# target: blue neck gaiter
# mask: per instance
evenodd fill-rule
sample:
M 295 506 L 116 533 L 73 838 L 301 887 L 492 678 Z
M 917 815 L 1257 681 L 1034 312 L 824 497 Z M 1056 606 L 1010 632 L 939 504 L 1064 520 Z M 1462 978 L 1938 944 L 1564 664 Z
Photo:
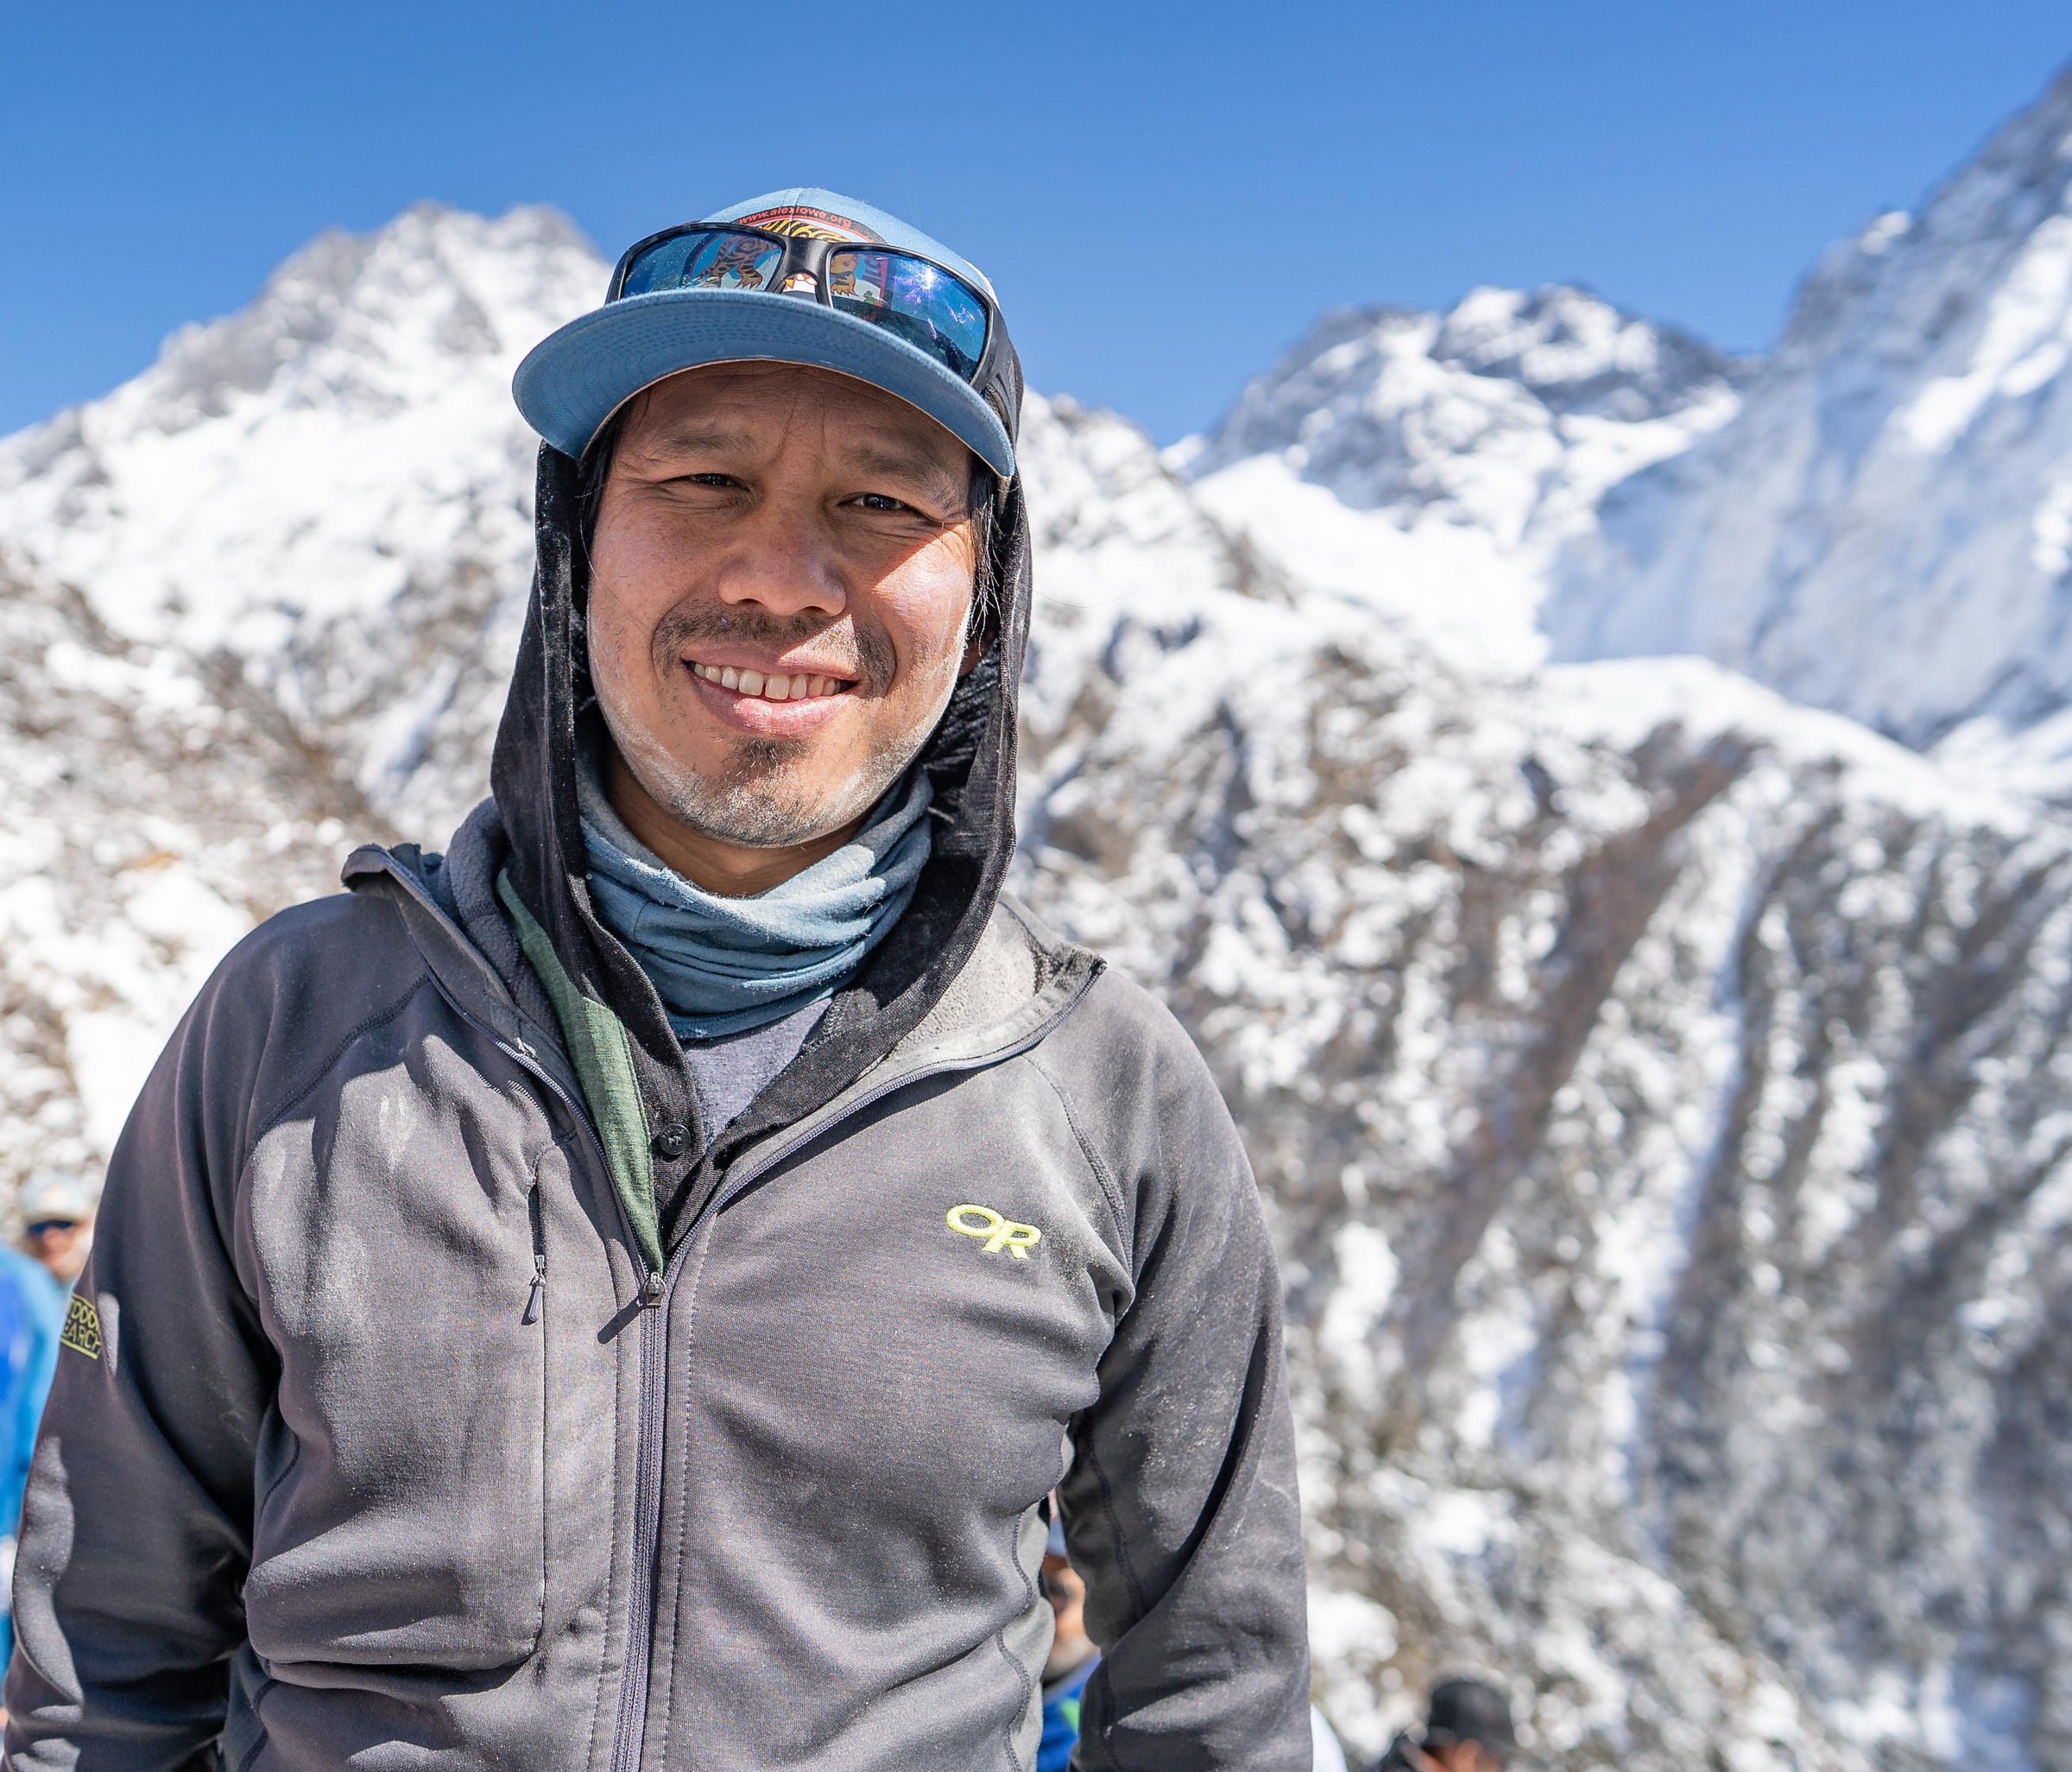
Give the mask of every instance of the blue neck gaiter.
M 609 804 L 595 775 L 586 769 L 581 798 L 591 897 L 598 915 L 653 979 L 678 1038 L 700 1041 L 758 1028 L 830 997 L 847 984 L 906 908 L 932 849 L 931 788 L 925 771 L 915 766 L 887 792 L 851 842 L 786 881 L 752 897 L 731 897 L 708 892 L 671 870 L 635 839 Z

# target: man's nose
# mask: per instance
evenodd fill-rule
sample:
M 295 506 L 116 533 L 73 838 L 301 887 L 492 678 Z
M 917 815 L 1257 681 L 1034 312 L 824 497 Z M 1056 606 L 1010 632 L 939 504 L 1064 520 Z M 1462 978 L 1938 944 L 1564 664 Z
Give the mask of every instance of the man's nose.
M 819 524 L 799 514 L 767 507 L 744 533 L 737 533 L 732 551 L 719 577 L 718 590 L 723 602 L 736 605 L 756 604 L 780 617 L 810 612 L 838 615 L 846 608 L 847 592 L 831 549 L 823 545 Z

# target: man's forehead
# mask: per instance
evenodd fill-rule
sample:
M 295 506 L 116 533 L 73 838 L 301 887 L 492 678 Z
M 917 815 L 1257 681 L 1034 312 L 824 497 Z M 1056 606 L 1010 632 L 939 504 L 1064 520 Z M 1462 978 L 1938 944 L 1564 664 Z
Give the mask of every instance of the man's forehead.
M 930 417 L 891 395 L 847 377 L 800 366 L 755 363 L 711 366 L 684 372 L 647 389 L 628 416 L 624 442 L 646 449 L 773 446 L 784 434 L 811 427 L 843 453 L 862 453 L 932 471 L 960 472 L 970 454 L 964 445 Z

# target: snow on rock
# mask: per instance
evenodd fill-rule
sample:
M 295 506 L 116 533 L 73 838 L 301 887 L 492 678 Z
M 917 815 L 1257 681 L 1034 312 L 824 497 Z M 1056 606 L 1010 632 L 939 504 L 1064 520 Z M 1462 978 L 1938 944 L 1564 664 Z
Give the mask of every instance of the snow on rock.
M 352 835 L 382 829 L 330 758 L 305 746 L 237 674 L 167 647 L 130 640 L 105 626 L 79 592 L 39 579 L 0 546 L 0 772 L 9 788 L 0 799 L 0 1176 L 13 1184 L 41 1162 L 98 1168 L 165 1038 L 222 953 L 264 915 L 331 888 Z
M 1298 576 L 1411 620 L 1449 655 L 1466 664 L 1526 668 L 1542 655 L 1537 611 L 1552 547 L 1589 526 L 1604 490 L 1642 466 L 1679 452 L 1733 415 L 1746 366 L 1677 332 L 1634 318 L 1582 289 L 1555 286 L 1532 292 L 1476 288 L 1446 315 L 1383 308 L 1334 312 L 1245 392 L 1210 438 L 1179 446 L 1173 458 L 1199 485 L 1204 505 Z
M 1349 1739 L 1376 1750 L 1431 1674 L 1466 1661 L 1506 1672 L 1557 1764 L 1868 1769 L 1979 1760 L 2054 1765 L 2072 1750 L 2072 1690 L 2049 1647 L 2069 1627 L 2055 1495 L 2072 1446 L 2053 1399 L 2069 1376 L 2057 1323 L 2072 1307 L 2072 1140 L 2062 1105 L 2072 1067 L 2072 831 L 2019 797 L 1977 794 L 1923 756 L 1696 660 L 1584 665 L 1505 680 L 1451 669 L 1409 633 L 1329 594 L 1259 595 L 1242 552 L 1188 528 L 1147 459 L 1133 474 L 1115 420 L 1039 407 L 1027 446 L 1032 502 L 1058 534 L 1100 534 L 1097 555 L 1046 554 L 1039 583 L 1135 576 L 1127 602 L 1044 608 L 1033 659 L 1021 887 L 1040 908 L 1159 990 L 1204 1048 L 1243 1126 L 1284 1249 L 1318 1602 L 1321 1694 Z M 1142 528 L 1074 505 L 1134 485 L 1164 515 Z
M 1749 673 L 1797 699 L 1830 707 L 1921 745 L 1968 721 L 2018 731 L 2072 702 L 2072 69 L 2035 106 L 2010 123 L 1915 216 L 1887 214 L 1829 252 L 1806 282 L 1781 346 L 1747 391 L 1739 418 L 1689 451 L 1628 479 L 1607 497 L 1598 532 L 1578 535 L 1561 564 L 1545 619 L 1557 654 L 1573 658 L 1698 651 Z M 1973 726 L 1964 747 L 1974 754 L 1989 734 Z
M 1023 439 L 1038 552 L 1017 884 L 1045 914 L 1159 991 L 1201 1044 L 1238 1114 L 1283 1251 L 1313 1567 L 1319 1697 L 1357 1749 L 1377 1750 L 1436 1670 L 1480 1662 L 1508 1680 L 1547 1765 L 1841 1772 L 2072 1763 L 2072 1608 L 2061 1498 L 2071 1477 L 2072 833 L 2029 783 L 1915 753 L 1701 660 L 1532 663 L 1530 562 L 1589 529 L 1602 486 L 1729 411 L 1741 371 L 1572 291 L 1475 295 L 1453 315 L 1338 318 L 1187 465 L 1112 415 L 1031 396 Z M 148 1058 L 222 947 L 272 908 L 325 889 L 356 839 L 431 835 L 477 794 L 526 576 L 531 447 L 508 403 L 510 362 L 601 286 L 602 267 L 558 219 L 416 211 L 366 240 L 328 237 L 288 263 L 247 313 L 181 335 L 137 383 L 0 446 L 0 741 L 15 791 L 0 810 L 0 1176 L 101 1155 Z M 1341 513 L 1343 560 L 1304 551 L 1313 512 Z M 1458 628 L 1435 627 L 1412 592 L 1462 605 Z

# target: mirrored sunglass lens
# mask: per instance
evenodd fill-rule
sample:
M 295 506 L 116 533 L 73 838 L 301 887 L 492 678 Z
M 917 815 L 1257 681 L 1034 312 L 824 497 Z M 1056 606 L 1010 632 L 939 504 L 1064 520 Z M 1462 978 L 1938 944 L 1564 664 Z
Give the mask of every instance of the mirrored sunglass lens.
M 636 258 L 628 270 L 621 295 L 629 296 L 674 288 L 768 289 L 783 256 L 783 245 L 756 235 L 722 231 L 682 234 L 661 242 Z
M 979 297 L 957 277 L 923 259 L 896 252 L 843 250 L 831 254 L 828 263 L 829 293 L 835 307 L 893 332 L 969 380 L 977 370 L 986 342 L 987 313 Z

